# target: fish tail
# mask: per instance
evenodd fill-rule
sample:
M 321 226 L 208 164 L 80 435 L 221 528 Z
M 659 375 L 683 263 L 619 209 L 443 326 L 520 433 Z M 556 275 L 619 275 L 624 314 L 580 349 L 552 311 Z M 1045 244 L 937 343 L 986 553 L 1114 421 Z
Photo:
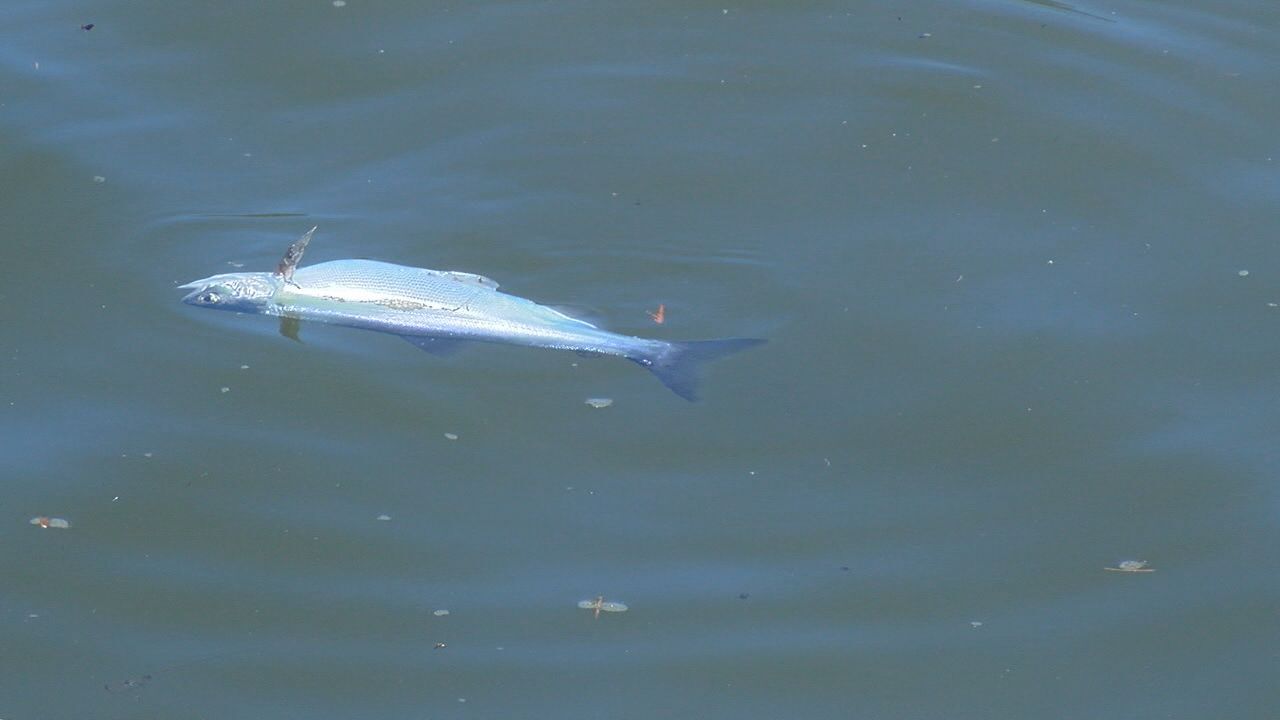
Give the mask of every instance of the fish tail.
M 667 387 L 681 397 L 692 402 L 697 400 L 699 369 L 703 363 L 766 343 L 765 339 L 749 338 L 729 338 L 712 340 L 670 342 L 658 352 L 648 357 L 629 358 L 647 368 Z

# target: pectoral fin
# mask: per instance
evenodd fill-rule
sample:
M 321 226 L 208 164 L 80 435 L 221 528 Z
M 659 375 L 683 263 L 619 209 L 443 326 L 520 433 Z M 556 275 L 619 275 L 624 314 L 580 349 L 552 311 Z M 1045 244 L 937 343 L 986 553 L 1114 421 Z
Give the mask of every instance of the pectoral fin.
M 280 321 L 279 331 L 281 335 L 296 342 L 302 343 L 299 335 L 301 322 L 297 317 L 281 316 Z
M 274 273 L 287 283 L 291 283 L 295 270 L 301 259 L 306 248 L 318 226 L 308 231 L 289 247 L 280 261 Z
M 420 336 L 413 336 L 403 335 L 402 338 L 429 353 L 441 357 L 448 357 L 457 352 L 463 345 L 464 341 L 447 338 Z

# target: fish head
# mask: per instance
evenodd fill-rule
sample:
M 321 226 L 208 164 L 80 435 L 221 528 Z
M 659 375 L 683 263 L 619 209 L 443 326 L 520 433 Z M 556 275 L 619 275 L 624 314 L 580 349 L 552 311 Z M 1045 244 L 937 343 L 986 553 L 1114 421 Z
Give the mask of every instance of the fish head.
M 270 303 L 279 287 L 283 284 L 283 280 L 272 273 L 258 272 L 230 273 L 216 275 L 179 286 L 179 289 L 188 289 L 192 291 L 181 300 L 185 303 L 194 306 L 253 313 L 259 313 Z

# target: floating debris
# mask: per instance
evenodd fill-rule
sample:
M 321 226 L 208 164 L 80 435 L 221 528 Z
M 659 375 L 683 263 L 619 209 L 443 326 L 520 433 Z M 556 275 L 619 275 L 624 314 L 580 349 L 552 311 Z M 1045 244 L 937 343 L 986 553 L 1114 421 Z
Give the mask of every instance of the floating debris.
M 449 440 L 457 440 L 460 436 L 456 434 L 451 432 L 444 433 L 444 437 Z
M 585 404 L 593 408 L 599 409 L 608 407 L 612 405 L 614 401 L 610 398 L 586 398 Z
M 1144 560 L 1126 560 L 1118 563 L 1116 567 L 1105 567 L 1104 569 L 1108 571 L 1118 572 L 1141 573 L 1147 573 L 1154 572 L 1156 569 L 1147 567 L 1149 563 Z
M 448 609 L 436 609 L 432 614 L 437 617 L 449 616 L 450 612 Z
M 81 25 L 81 29 L 84 31 L 91 31 L 95 27 L 95 23 L 89 23 Z
M 663 324 L 665 321 L 665 304 L 660 304 L 655 312 L 646 312 L 655 324 Z
M 30 519 L 30 524 L 38 526 L 45 529 L 53 528 L 58 529 L 66 529 L 71 526 L 70 522 L 63 518 L 39 516 Z
M 970 623 L 971 627 L 976 628 L 982 627 L 984 623 L 981 621 L 970 621 Z
M 152 680 L 152 675 L 148 674 L 144 674 L 130 679 L 114 683 L 108 683 L 103 686 L 109 692 L 127 691 L 137 689 L 141 687 Z
M 602 595 L 593 599 L 578 601 L 577 607 L 583 609 L 593 610 L 595 619 L 599 617 L 600 612 L 624 612 L 628 610 L 628 606 L 620 602 L 610 601 L 605 601 Z
M 230 392 L 231 388 L 227 386 L 224 386 L 220 388 L 220 393 L 224 394 Z
M 333 0 L 332 5 L 336 8 L 340 8 L 345 7 L 347 3 L 343 0 Z
M 433 645 L 434 649 L 442 649 L 447 648 L 447 643 L 443 642 L 437 642 Z
M 107 179 L 103 176 L 97 175 L 93 177 L 93 182 L 98 184 L 105 183 Z
M 1237 275 L 1242 278 L 1246 277 L 1250 274 L 1248 270 L 1242 269 L 1237 272 Z
M 382 515 L 377 516 L 376 520 L 381 521 L 389 521 L 392 519 L 390 515 L 384 514 L 380 514 Z

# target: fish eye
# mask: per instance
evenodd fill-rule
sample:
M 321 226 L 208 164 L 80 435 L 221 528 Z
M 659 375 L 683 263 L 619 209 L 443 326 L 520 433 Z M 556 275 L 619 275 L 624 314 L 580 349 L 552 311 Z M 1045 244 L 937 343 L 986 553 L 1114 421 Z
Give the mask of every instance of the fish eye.
M 212 291 L 208 291 L 198 295 L 197 300 L 203 304 L 215 304 L 221 299 L 218 293 Z

